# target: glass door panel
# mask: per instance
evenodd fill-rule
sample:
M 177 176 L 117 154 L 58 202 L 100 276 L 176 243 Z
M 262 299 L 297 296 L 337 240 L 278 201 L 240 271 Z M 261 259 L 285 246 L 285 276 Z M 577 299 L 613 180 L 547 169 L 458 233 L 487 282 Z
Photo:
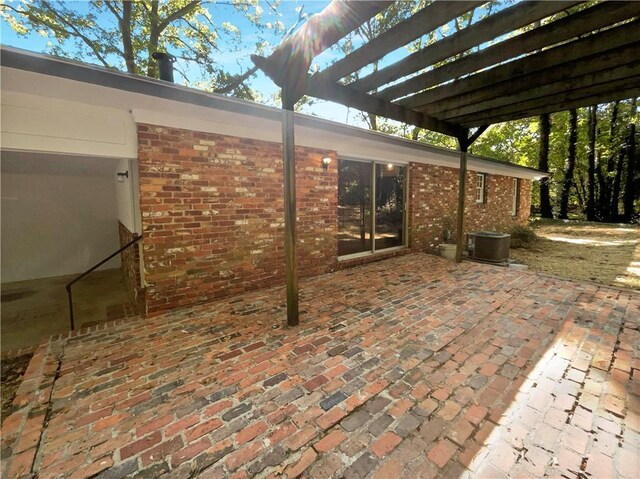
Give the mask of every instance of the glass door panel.
M 380 250 L 391 247 L 402 246 L 404 242 L 404 207 L 405 189 L 406 167 L 392 164 L 384 165 L 376 163 L 375 168 L 375 240 L 375 249 Z
M 338 252 L 339 256 L 347 255 L 372 250 L 371 217 L 371 163 L 360 162 L 347 160 L 338 160 Z

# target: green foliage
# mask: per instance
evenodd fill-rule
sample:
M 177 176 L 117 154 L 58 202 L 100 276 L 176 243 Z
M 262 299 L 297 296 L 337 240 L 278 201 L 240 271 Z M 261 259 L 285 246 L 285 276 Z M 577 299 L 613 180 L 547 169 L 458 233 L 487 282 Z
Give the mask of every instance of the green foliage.
M 247 47 L 237 26 L 221 19 L 214 18 L 200 0 L 143 0 L 122 2 L 113 0 L 92 0 L 86 3 L 57 0 L 23 0 L 15 3 L 3 3 L 0 7 L 2 18 L 18 35 L 26 36 L 33 32 L 50 39 L 48 53 L 80 61 L 100 64 L 106 67 L 154 77 L 158 77 L 157 64 L 150 56 L 156 51 L 167 51 L 180 59 L 176 64 L 177 79 L 188 85 L 195 75 L 193 69 L 198 69 L 200 78 L 212 79 L 207 83 L 198 86 L 214 91 L 225 87 L 239 97 L 254 98 L 247 86 L 233 86 L 236 78 L 224 69 L 216 59 L 224 49 L 225 54 L 236 52 Z M 260 32 L 267 30 L 283 34 L 284 28 L 281 21 L 262 23 L 262 7 L 257 0 L 233 0 L 220 6 L 238 11 Z M 259 37 L 251 49 L 260 52 L 267 44 Z
M 529 226 L 517 225 L 512 228 L 509 232 L 511 236 L 511 242 L 510 244 L 511 248 L 519 248 L 530 249 L 535 243 L 537 237 L 533 229 Z
M 536 117 L 493 125 L 475 142 L 471 149 L 472 153 L 537 169 L 539 156 L 539 118 Z M 597 109 L 597 121 L 596 156 L 599 160 L 599 165 L 606 179 L 612 180 L 615 172 L 608 172 L 606 163 L 612 155 L 616 158 L 625 139 L 626 124 L 637 123 L 639 119 L 637 110 L 632 100 L 619 101 L 619 107 L 617 127 L 614 131 L 614 137 L 611 137 L 611 123 L 613 103 L 599 105 Z M 560 194 L 560 188 L 563 177 L 563 166 L 568 153 L 569 135 L 569 112 L 563 111 L 551 115 L 551 128 L 549 152 L 549 170 L 552 175 L 550 183 L 552 204 L 556 204 Z M 576 169 L 570 201 L 573 211 L 582 214 L 586 186 L 588 149 L 588 108 L 579 108 L 578 113 L 578 136 Z M 535 182 L 533 190 L 533 206 L 535 211 L 539 206 L 539 184 Z

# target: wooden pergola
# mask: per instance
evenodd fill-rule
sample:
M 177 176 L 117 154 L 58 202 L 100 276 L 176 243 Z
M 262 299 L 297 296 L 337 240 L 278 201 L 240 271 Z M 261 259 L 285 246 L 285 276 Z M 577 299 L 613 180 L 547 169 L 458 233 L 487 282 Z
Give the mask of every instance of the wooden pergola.
M 462 259 L 467 149 L 491 124 L 640 96 L 640 4 L 635 1 L 588 3 L 577 1 L 521 1 L 507 8 L 497 9 L 478 21 L 456 31 L 384 67 L 349 82 L 349 76 L 472 10 L 485 5 L 486 1 L 453 1 L 435 0 L 321 71 L 308 75 L 312 59 L 390 6 L 392 1 L 335 1 L 301 27 L 267 58 L 254 55 L 251 60 L 282 88 L 285 203 L 285 242 L 287 281 L 287 317 L 289 326 L 298 324 L 298 295 L 296 253 L 295 169 L 293 111 L 295 104 L 305 95 L 335 102 L 387 118 L 455 137 L 460 148 L 460 171 L 457 222 L 457 262 Z

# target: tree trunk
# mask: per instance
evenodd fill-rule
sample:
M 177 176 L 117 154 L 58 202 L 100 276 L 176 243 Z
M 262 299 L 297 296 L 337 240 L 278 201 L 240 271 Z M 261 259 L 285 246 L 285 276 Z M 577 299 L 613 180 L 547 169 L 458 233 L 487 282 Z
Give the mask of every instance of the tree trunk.
M 603 160 L 599 151 L 596 156 L 596 171 L 598 186 L 597 216 L 600 221 L 604 220 L 605 213 L 603 207 L 603 197 L 607 188 L 602 166 Z
M 569 140 L 568 156 L 565 162 L 564 173 L 560 203 L 560 210 L 559 217 L 562 219 L 568 219 L 568 209 L 570 189 L 572 185 L 576 159 L 577 135 L 577 112 L 575 108 L 570 111 Z
M 626 146 L 624 141 L 619 150 L 617 163 L 615 176 L 612 188 L 610 212 L 610 219 L 617 222 L 619 218 L 619 207 L 622 175 L 624 166 L 624 161 L 626 150 Z
M 619 101 L 614 102 L 614 103 L 611 115 L 610 132 L 609 142 L 610 148 L 610 155 L 608 159 L 607 168 L 607 173 L 613 173 L 615 166 L 615 156 L 614 152 L 615 138 L 617 130 L 617 123 L 619 108 Z
M 584 177 L 579 173 L 577 173 L 578 179 L 577 183 L 575 188 L 578 201 L 580 207 L 584 212 L 586 208 L 586 199 L 587 195 L 586 190 Z
M 374 131 L 378 131 L 378 128 L 377 115 L 369 113 L 367 113 L 369 124 L 370 129 Z
M 545 172 L 549 171 L 548 159 L 549 153 L 549 142 L 551 123 L 549 114 L 544 114 L 540 116 L 540 144 L 538 169 Z M 553 218 L 553 214 L 550 200 L 549 187 L 549 178 L 542 178 L 540 185 L 540 202 L 541 216 L 544 218 Z
M 609 142 L 609 155 L 606 166 L 606 174 L 604 178 L 603 188 L 600 192 L 600 210 L 604 221 L 611 221 L 611 206 L 613 182 L 613 174 L 615 167 L 615 156 L 614 152 L 616 129 L 618 117 L 619 106 L 619 102 L 615 101 L 611 113 L 610 131 Z
M 160 21 L 158 12 L 159 4 L 159 0 L 151 0 L 151 6 L 149 14 L 149 36 L 148 55 L 147 76 L 153 78 L 158 78 L 158 67 L 156 62 L 151 56 L 158 50 L 159 38 L 160 35 L 159 26 Z
M 593 222 L 596 218 L 595 211 L 595 151 L 596 142 L 597 106 L 594 105 L 589 108 L 589 124 L 588 128 L 589 142 L 588 165 L 587 188 L 586 219 Z
M 626 222 L 630 222 L 633 216 L 634 190 L 635 165 L 636 159 L 636 144 L 635 140 L 636 128 L 636 124 L 629 124 L 628 138 L 627 143 L 627 166 L 625 187 L 623 201 L 624 208 L 623 219 Z
M 132 19 L 132 4 L 131 0 L 125 0 L 122 5 L 122 13 L 121 28 L 123 47 L 123 51 L 127 72 L 136 74 L 137 70 L 133 46 L 131 25 Z

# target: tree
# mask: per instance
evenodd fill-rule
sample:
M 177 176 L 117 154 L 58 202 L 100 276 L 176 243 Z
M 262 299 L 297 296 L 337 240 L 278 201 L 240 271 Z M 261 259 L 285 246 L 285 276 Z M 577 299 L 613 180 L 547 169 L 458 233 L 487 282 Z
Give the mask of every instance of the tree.
M 576 156 L 578 136 L 578 125 L 577 121 L 578 117 L 576 109 L 570 110 L 569 139 L 568 155 L 565 163 L 564 176 L 561 193 L 559 217 L 561 219 L 568 219 L 568 210 L 570 189 L 573 184 L 573 179 L 576 161 Z
M 586 218 L 589 221 L 595 221 L 596 217 L 595 212 L 595 166 L 596 144 L 597 112 L 596 105 L 589 107 L 588 141 L 589 140 L 587 183 Z
M 214 91 L 221 89 L 230 90 L 237 96 L 252 98 L 250 90 L 222 67 L 215 57 L 223 50 L 239 50 L 242 46 L 240 29 L 229 22 L 216 22 L 201 0 L 139 0 L 135 1 L 93 0 L 87 3 L 85 8 L 79 8 L 76 3 L 57 0 L 24 0 L 17 5 L 3 3 L 0 10 L 4 19 L 19 35 L 26 36 L 34 31 L 52 40 L 49 49 L 49 53 L 81 61 L 96 62 L 104 66 L 156 78 L 158 74 L 157 62 L 150 56 L 157 51 L 168 51 L 184 61 L 177 69 L 186 84 L 192 83 L 192 73 L 186 70 L 194 65 L 199 69 L 200 77 L 207 79 L 205 88 Z M 281 22 L 266 24 L 261 23 L 262 10 L 257 0 L 217 4 L 238 11 L 258 29 L 284 30 Z M 259 51 L 267 45 L 260 38 L 254 47 Z
M 615 101 L 611 110 L 608 144 L 608 159 L 606 163 L 606 171 L 601 172 L 601 183 L 599 207 L 601 216 L 604 221 L 611 221 L 611 200 L 614 175 L 615 162 L 616 138 L 619 108 L 621 102 Z
M 549 172 L 549 144 L 551 127 L 550 116 L 549 114 L 544 114 L 540 116 L 540 144 L 538 169 L 544 172 Z M 549 178 L 544 177 L 540 183 L 540 210 L 542 218 L 553 218 L 553 213 L 550 199 L 549 188 Z
M 634 201 L 635 165 L 636 163 L 636 125 L 630 122 L 629 127 L 627 145 L 627 168 L 624 194 L 623 199 L 623 205 L 624 211 L 623 216 L 623 220 L 627 222 L 631 221 L 634 213 L 633 209 Z

